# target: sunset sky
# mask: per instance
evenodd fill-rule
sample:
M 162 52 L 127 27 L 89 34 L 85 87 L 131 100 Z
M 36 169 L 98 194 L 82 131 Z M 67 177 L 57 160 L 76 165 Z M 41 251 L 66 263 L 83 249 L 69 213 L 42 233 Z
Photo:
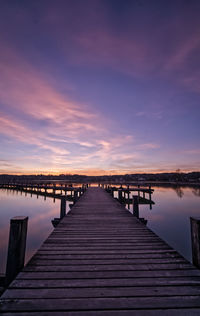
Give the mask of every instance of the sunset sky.
M 190 0 L 8 0 L 0 0 L 0 7 L 0 173 L 15 173 L 19 174 L 44 173 L 115 174 L 174 171 L 179 168 L 183 171 L 200 170 L 200 12 L 200 0 Z

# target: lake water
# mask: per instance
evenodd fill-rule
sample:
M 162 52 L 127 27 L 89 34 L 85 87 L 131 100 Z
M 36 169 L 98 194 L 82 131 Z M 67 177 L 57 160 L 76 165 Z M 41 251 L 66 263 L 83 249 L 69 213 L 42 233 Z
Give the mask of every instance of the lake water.
M 155 190 L 151 198 L 155 203 L 150 211 L 149 205 L 139 205 L 140 217 L 144 217 L 147 221 L 147 226 L 185 257 L 191 262 L 191 251 L 190 222 L 189 217 L 200 217 L 200 189 L 187 187 L 177 188 L 151 187 Z M 55 217 L 59 217 L 60 211 L 60 200 L 55 200 L 55 204 L 52 198 L 45 198 L 41 196 L 37 198 L 36 194 L 32 196 L 19 193 L 15 191 L 1 189 L 0 192 L 0 273 L 5 272 L 10 218 L 17 216 L 29 216 L 27 240 L 26 262 L 35 252 L 53 229 L 51 221 Z M 68 210 L 71 202 L 67 202 L 67 208 Z
M 0 273 L 6 272 L 5 271 L 7 255 L 7 250 L 9 235 L 9 226 L 10 218 L 17 216 L 29 216 L 28 225 L 27 241 L 26 252 L 26 262 L 34 253 L 40 246 L 41 244 L 47 237 L 53 229 L 51 222 L 52 219 L 60 216 L 60 200 L 55 199 L 55 203 L 52 198 L 46 198 L 46 200 L 41 196 L 32 195 L 32 198 L 28 193 L 26 197 L 24 192 L 21 196 L 22 193 L 10 190 L 5 190 L 1 189 L 0 192 Z M 68 204 L 72 202 L 67 202 L 67 211 L 69 208 Z

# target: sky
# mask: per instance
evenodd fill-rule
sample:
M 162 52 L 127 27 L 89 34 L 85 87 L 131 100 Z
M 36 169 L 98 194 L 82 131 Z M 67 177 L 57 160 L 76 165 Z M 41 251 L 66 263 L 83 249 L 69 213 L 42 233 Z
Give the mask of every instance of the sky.
M 0 173 L 19 174 L 47 174 L 74 173 L 93 175 L 138 173 L 147 172 L 170 172 L 179 169 L 184 172 L 200 170 L 200 143 L 199 139 L 200 123 L 200 0 L 190 0 L 41 0 L 0 0 L 0 166 Z

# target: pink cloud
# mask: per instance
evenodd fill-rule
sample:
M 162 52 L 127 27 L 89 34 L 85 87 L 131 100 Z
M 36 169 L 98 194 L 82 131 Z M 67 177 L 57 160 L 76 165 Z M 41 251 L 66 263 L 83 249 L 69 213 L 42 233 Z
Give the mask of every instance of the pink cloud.
M 46 142 L 48 141 L 56 141 L 62 138 L 65 142 L 74 140 L 75 143 L 79 143 L 88 147 L 93 145 L 87 139 L 87 134 L 91 132 L 95 134 L 103 131 L 100 120 L 104 118 L 98 113 L 94 113 L 87 105 L 81 104 L 69 99 L 67 96 L 60 93 L 50 84 L 48 78 L 44 77 L 41 73 L 22 60 L 13 53 L 8 50 L 4 51 L 2 48 L 0 61 L 0 94 L 1 102 L 7 105 L 10 114 L 5 114 L 2 110 L 1 115 L 1 132 L 17 139 L 23 142 L 30 142 L 44 148 L 52 150 L 56 153 L 57 149 Z M 39 122 L 46 121 L 45 125 L 40 124 L 40 130 L 34 130 L 28 123 L 34 119 Z M 13 117 L 13 111 L 17 111 L 20 118 Z M 66 154 L 69 152 L 63 149 L 63 153 Z M 61 135 L 67 135 L 64 137 Z
M 0 119 L 0 133 L 5 135 L 11 139 L 14 143 L 18 142 L 27 145 L 34 145 L 35 149 L 30 153 L 23 153 L 23 158 L 26 163 L 18 161 L 18 165 L 22 164 L 20 171 L 26 170 L 30 172 L 35 169 L 36 160 L 38 163 L 37 167 L 37 172 L 55 171 L 60 172 L 64 170 L 75 170 L 80 169 L 83 164 L 85 169 L 102 169 L 101 165 L 109 167 L 113 160 L 120 160 L 124 158 L 124 153 L 129 146 L 135 141 L 133 135 L 118 135 L 107 128 L 106 124 L 108 120 L 98 113 L 93 111 L 90 106 L 78 103 L 61 94 L 55 87 L 50 84 L 48 79 L 35 69 L 8 50 L 5 53 L 2 49 L 0 67 L 1 71 L 0 75 L 2 84 L 0 86 L 0 96 L 3 103 L 7 105 L 7 110 L 2 108 Z M 71 153 L 72 144 L 79 147 L 76 153 Z M 84 147 L 88 150 L 82 153 L 80 150 L 80 146 Z M 12 167 L 17 166 L 14 162 L 15 158 L 11 161 Z M 35 129 L 33 121 L 37 123 Z M 13 113 L 19 114 L 15 117 Z M 45 149 L 49 153 L 44 153 Z

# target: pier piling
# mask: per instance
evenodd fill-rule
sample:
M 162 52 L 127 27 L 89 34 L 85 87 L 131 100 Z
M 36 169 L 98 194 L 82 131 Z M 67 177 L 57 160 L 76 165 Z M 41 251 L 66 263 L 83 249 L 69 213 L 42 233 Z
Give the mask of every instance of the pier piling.
M 66 199 L 64 196 L 61 198 L 60 211 L 60 218 L 62 219 L 66 214 Z
M 20 216 L 19 217 L 15 217 L 10 220 L 10 231 L 8 249 L 7 261 L 6 272 L 6 284 L 9 284 L 23 267 L 24 265 L 25 254 L 26 242 L 27 231 L 28 217 L 24 217 Z
M 133 195 L 133 215 L 138 218 L 139 218 L 139 197 L 135 195 Z
M 196 267 L 200 268 L 200 218 L 194 218 L 190 217 L 191 231 L 191 235 L 192 249 L 192 253 L 193 263 Z

